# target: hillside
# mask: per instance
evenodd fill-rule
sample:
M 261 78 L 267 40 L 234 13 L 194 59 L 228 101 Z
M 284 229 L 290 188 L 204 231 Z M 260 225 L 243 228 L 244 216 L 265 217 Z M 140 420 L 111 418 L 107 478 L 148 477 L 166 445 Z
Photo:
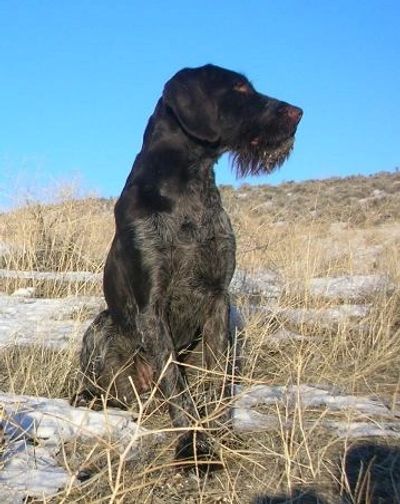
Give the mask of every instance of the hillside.
M 177 472 L 171 464 L 175 437 L 162 399 L 145 396 L 124 414 L 110 408 L 105 414 L 70 407 L 66 402 L 79 384 L 77 352 L 85 328 L 102 306 L 101 271 L 113 233 L 113 200 L 67 197 L 50 204 L 33 202 L 0 215 L 0 438 L 0 493 L 14 503 L 32 495 L 36 502 L 67 503 L 120 502 L 236 504 L 255 502 L 255 495 L 262 495 L 256 504 L 301 503 L 305 504 L 392 503 L 392 495 L 400 495 L 400 404 L 399 400 L 400 332 L 400 172 L 261 186 L 221 187 L 221 194 L 237 235 L 237 270 L 231 286 L 238 345 L 242 352 L 243 371 L 236 388 L 237 398 L 232 405 L 234 430 L 225 430 L 216 443 L 225 468 L 217 476 L 204 478 Z M 190 370 L 192 393 L 201 400 L 207 378 L 201 363 L 194 359 Z

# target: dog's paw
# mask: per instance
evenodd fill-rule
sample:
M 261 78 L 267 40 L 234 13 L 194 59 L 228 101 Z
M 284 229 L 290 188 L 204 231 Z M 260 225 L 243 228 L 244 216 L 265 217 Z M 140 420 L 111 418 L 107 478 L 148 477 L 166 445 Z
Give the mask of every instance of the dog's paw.
M 196 469 L 202 474 L 212 471 L 220 470 L 224 467 L 222 462 L 213 449 L 211 441 L 203 432 L 189 431 L 179 438 L 175 453 L 176 467 L 183 470 L 191 470 Z

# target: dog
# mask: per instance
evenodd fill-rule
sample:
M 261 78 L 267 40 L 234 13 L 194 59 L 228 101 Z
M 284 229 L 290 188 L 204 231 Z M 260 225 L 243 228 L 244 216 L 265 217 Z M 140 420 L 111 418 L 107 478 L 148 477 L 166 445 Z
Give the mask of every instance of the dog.
M 188 388 L 183 364 L 194 347 L 201 341 L 206 368 L 222 371 L 220 375 L 232 373 L 233 332 L 229 328 L 230 309 L 229 286 L 235 267 L 235 238 L 229 218 L 222 206 L 221 199 L 215 180 L 213 166 L 223 153 L 231 152 L 238 176 L 265 174 L 280 166 L 288 157 L 293 147 L 296 128 L 302 116 L 302 109 L 257 92 L 245 75 L 210 64 L 197 68 L 185 68 L 174 75 L 167 83 L 144 132 L 142 149 L 137 156 L 115 208 L 115 235 L 105 264 L 103 285 L 107 309 L 99 314 L 84 335 L 80 363 L 84 377 L 83 388 L 72 401 L 76 405 L 94 404 L 102 394 L 112 406 L 130 403 L 156 383 L 161 394 L 167 401 L 173 426 L 182 431 L 178 439 L 175 456 L 177 460 L 208 458 L 212 450 L 207 435 L 191 427 L 200 422 L 200 417 Z M 225 385 L 223 393 L 229 399 L 230 387 Z

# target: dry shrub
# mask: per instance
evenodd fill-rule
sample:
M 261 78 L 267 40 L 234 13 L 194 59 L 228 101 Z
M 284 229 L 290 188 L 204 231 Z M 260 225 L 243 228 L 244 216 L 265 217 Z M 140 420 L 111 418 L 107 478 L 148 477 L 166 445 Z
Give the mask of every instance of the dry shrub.
M 77 350 L 76 343 L 71 343 L 66 349 L 49 348 L 42 345 L 11 345 L 0 350 L 0 388 L 11 393 L 56 398 L 70 398 L 76 387 L 76 381 L 79 380 Z
M 5 251 L 0 258 L 0 267 L 10 270 L 41 272 L 46 271 L 57 272 L 74 271 L 101 272 L 113 232 L 112 202 L 92 198 L 76 199 L 73 195 L 65 197 L 62 200 L 52 204 L 46 204 L 38 202 L 30 202 L 23 206 L 1 216 L 0 222 L 1 240 L 5 245 Z M 42 296 L 57 296 L 78 293 L 100 292 L 99 285 L 81 282 L 74 286 L 56 281 L 46 281 L 34 280 L 33 284 Z M 4 289 L 8 292 L 24 286 L 28 283 L 21 279 L 2 279 Z

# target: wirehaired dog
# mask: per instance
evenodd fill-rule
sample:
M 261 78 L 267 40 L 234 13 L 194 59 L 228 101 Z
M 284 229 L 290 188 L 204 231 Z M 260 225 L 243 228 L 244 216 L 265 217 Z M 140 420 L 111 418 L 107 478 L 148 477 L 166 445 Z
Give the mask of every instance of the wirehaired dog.
M 235 239 L 229 218 L 223 208 L 212 168 L 223 152 L 231 151 L 238 176 L 268 173 L 283 163 L 292 150 L 296 129 L 302 114 L 301 109 L 257 92 L 247 78 L 240 74 L 212 65 L 181 70 L 168 81 L 145 130 L 142 149 L 137 156 L 115 208 L 115 236 L 104 268 L 104 292 L 107 309 L 98 315 L 84 335 L 80 361 L 84 377 L 84 387 L 74 400 L 77 405 L 87 404 L 103 394 L 108 396 L 112 405 L 134 401 L 136 394 L 147 390 L 156 382 L 161 393 L 168 403 L 173 426 L 183 429 L 176 451 L 176 459 L 207 457 L 210 450 L 208 439 L 202 431 L 195 435 L 190 427 L 200 419 L 187 386 L 184 370 L 181 365 L 195 345 L 201 341 L 206 365 L 211 369 L 228 361 L 232 346 L 232 336 L 229 329 L 230 302 L 228 289 L 235 267 Z M 225 395 L 229 395 L 229 387 L 225 387 Z

